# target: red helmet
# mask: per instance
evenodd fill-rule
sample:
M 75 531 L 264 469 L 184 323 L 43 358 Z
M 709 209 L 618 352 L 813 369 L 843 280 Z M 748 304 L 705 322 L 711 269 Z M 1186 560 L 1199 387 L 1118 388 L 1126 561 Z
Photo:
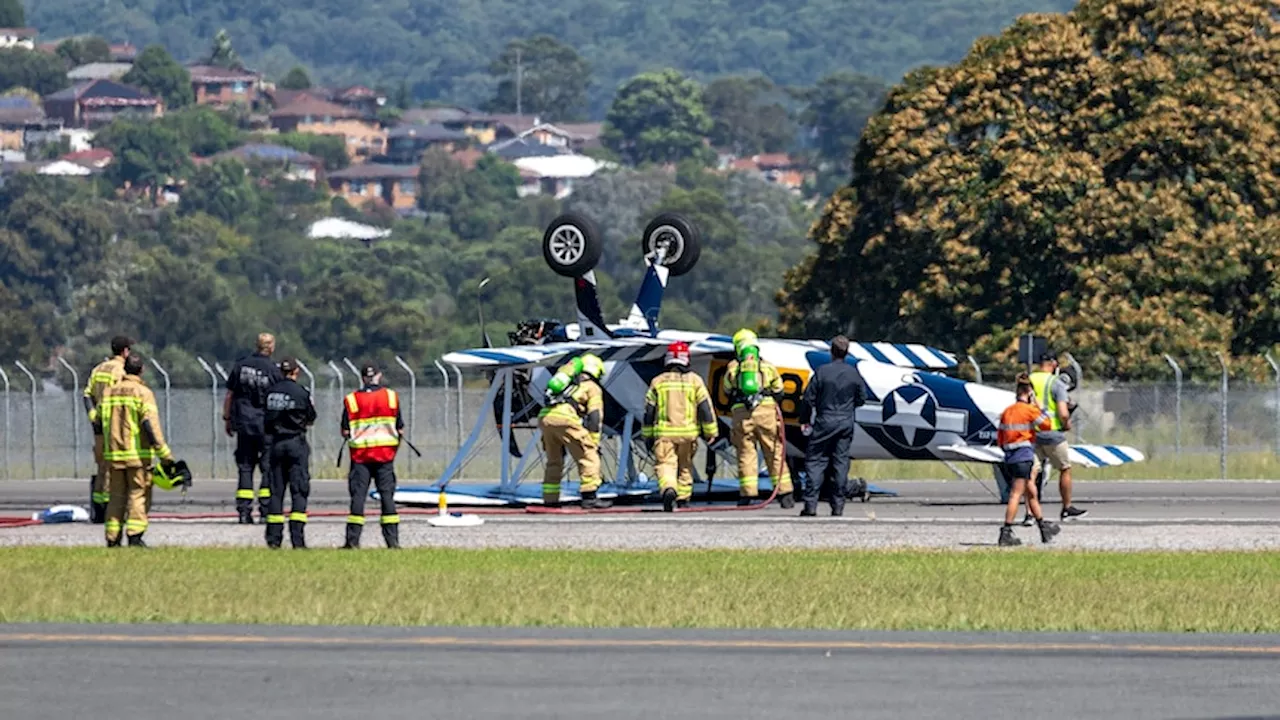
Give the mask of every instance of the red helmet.
M 682 341 L 677 341 L 670 344 L 667 349 L 665 357 L 665 364 L 670 365 L 680 365 L 688 368 L 690 364 L 690 353 L 688 344 Z

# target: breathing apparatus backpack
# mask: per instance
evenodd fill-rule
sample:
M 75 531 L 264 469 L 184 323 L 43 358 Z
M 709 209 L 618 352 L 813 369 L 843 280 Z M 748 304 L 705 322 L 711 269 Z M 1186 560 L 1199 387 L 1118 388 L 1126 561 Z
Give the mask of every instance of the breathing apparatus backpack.
M 745 347 L 741 353 L 739 358 L 736 393 L 748 409 L 754 409 L 759 403 L 762 397 L 762 378 L 758 347 Z
M 546 391 L 548 408 L 563 403 L 572 403 L 576 406 L 573 396 L 578 387 L 577 377 L 584 372 L 584 364 L 581 357 L 576 357 L 556 372 L 548 382 Z

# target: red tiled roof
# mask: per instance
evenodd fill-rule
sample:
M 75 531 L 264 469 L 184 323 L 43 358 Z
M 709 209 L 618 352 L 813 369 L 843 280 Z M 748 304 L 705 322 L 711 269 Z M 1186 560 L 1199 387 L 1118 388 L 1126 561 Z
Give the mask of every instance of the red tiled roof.
M 259 74 L 250 71 L 231 69 L 215 66 L 198 64 L 186 67 L 193 81 L 206 83 L 217 82 L 255 81 L 261 78 Z
M 103 167 L 108 164 L 115 157 L 111 151 L 104 148 L 94 148 L 86 150 L 64 154 L 60 159 L 88 166 L 97 167 Z

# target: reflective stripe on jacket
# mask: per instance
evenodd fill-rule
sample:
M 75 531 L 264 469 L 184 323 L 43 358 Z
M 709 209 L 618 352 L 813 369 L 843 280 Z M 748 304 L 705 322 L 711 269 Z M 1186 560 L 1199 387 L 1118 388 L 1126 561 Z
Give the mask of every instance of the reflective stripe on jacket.
M 124 359 L 119 356 L 115 356 L 94 367 L 90 374 L 89 378 L 84 390 L 84 396 L 92 401 L 92 408 L 88 410 L 89 422 L 95 425 L 98 423 L 99 411 L 106 389 L 114 385 L 124 377 Z
M 1062 423 L 1057 414 L 1057 403 L 1053 396 L 1052 389 L 1057 380 L 1057 375 L 1041 371 L 1036 371 L 1029 376 L 1038 403 L 1051 418 L 1052 426 L 1046 430 L 1058 431 L 1062 430 Z
M 121 380 L 105 391 L 99 410 L 103 420 L 105 440 L 104 459 L 117 469 L 145 467 L 151 466 L 157 457 L 166 460 L 173 458 L 164 438 L 153 392 L 135 375 L 125 375 Z M 150 428 L 149 435 L 142 430 L 145 422 Z
M 644 437 L 696 438 L 700 434 L 709 440 L 717 435 L 717 425 L 709 394 L 702 378 L 692 371 L 669 370 L 654 378 L 646 394 L 645 420 L 642 433 Z
M 373 390 L 362 390 L 349 393 L 345 399 L 345 408 L 349 425 L 349 446 L 352 463 L 389 462 L 393 460 L 400 442 L 398 430 L 399 407 L 397 393 L 387 388 L 378 388 Z
M 1051 431 L 1051 418 L 1040 408 L 1033 404 L 1019 401 L 1006 409 L 1001 415 L 997 438 L 998 445 L 1005 451 L 1009 451 L 1024 447 L 1033 447 L 1036 431 Z
M 575 387 L 569 397 L 543 408 L 539 413 L 539 418 L 556 417 L 576 420 L 582 424 L 597 444 L 600 442 L 604 405 L 603 393 L 598 383 L 593 380 L 584 380 Z

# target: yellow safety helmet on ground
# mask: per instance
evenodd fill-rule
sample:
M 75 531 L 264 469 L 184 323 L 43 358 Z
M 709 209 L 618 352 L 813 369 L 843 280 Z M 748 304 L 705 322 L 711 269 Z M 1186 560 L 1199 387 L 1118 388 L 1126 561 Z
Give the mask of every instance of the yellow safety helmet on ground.
M 593 354 L 588 353 L 581 356 L 583 372 L 588 375 L 597 380 L 601 378 L 604 372 L 604 364 L 602 359 Z
M 152 482 L 164 490 L 171 490 L 175 487 L 188 486 L 192 485 L 192 475 L 186 462 L 180 460 L 172 463 L 161 462 L 154 465 L 152 472 Z
M 758 337 L 753 331 L 744 328 L 738 331 L 732 338 L 735 350 L 735 354 L 741 356 L 744 348 L 751 347 L 758 347 Z

